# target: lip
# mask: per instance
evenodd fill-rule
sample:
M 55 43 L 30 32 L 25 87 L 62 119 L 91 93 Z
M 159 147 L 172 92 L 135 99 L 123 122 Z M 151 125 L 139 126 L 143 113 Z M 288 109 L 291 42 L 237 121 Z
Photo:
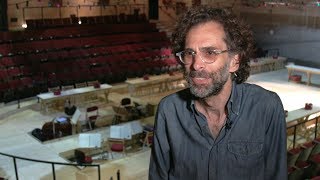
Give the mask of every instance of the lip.
M 208 84 L 209 80 L 208 78 L 203 78 L 197 77 L 199 78 L 192 78 L 193 83 L 199 85 L 203 85 Z

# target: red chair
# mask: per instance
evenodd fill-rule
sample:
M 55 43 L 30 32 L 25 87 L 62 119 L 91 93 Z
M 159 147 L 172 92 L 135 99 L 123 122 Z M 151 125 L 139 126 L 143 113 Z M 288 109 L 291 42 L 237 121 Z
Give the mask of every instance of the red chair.
M 153 140 L 154 132 L 152 131 L 147 131 L 146 134 L 143 144 L 143 146 L 147 146 L 148 147 L 152 146 L 153 142 Z
M 27 87 L 32 87 L 33 83 L 33 81 L 30 77 L 27 77 L 19 79 L 21 80 L 21 82 L 22 86 Z
M 306 162 L 309 158 L 312 151 L 315 145 L 313 142 L 307 142 L 301 145 L 301 152 L 297 160 L 296 159 L 296 163 L 302 162 Z
M 287 152 L 287 161 L 288 167 L 294 166 L 296 163 L 299 156 L 301 152 L 302 151 L 300 147 L 292 149 Z
M 5 82 L 0 82 L 0 101 L 3 101 L 3 96 L 6 91 L 8 91 L 9 87 L 9 85 Z
M 7 70 L 4 69 L 0 69 L 0 79 L 2 80 L 7 79 L 8 75 Z
M 108 138 L 108 143 L 110 148 L 112 159 L 113 157 L 113 152 L 122 153 L 124 155 L 126 155 L 126 144 L 124 139 L 114 138 Z
M 94 129 L 95 125 L 95 121 L 98 119 L 99 115 L 99 110 L 98 106 L 90 106 L 92 107 L 88 107 L 86 110 L 86 119 L 88 123 L 90 130 Z
M 16 67 L 12 67 L 7 70 L 9 76 L 12 77 L 17 77 L 21 75 L 20 68 Z
M 9 57 L 3 57 L 0 62 L 1 64 L 8 68 L 16 65 L 14 61 L 13 62 L 13 58 Z
M 24 76 L 32 76 L 33 73 L 31 67 L 29 66 L 21 66 L 20 69 L 21 74 Z
M 8 82 L 10 89 L 15 90 L 16 90 L 22 87 L 21 80 L 20 79 L 16 79 L 14 80 L 8 81 Z

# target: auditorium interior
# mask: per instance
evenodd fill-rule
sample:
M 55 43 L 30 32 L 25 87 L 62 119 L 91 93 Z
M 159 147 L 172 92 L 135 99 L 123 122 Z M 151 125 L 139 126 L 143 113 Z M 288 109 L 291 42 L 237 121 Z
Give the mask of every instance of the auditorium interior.
M 250 75 L 246 83 L 259 85 L 278 94 L 283 104 L 286 115 L 287 129 L 287 158 L 289 179 L 320 179 L 320 132 L 319 128 L 320 114 L 320 2 L 309 0 L 147 0 L 0 0 L 0 180 L 14 179 L 41 180 L 54 179 L 81 180 L 104 179 L 147 180 L 152 143 L 154 122 L 158 103 L 163 97 L 188 87 L 180 65 L 172 52 L 170 39 L 177 18 L 191 6 L 206 5 L 230 10 L 250 25 L 256 42 L 255 54 L 250 60 Z

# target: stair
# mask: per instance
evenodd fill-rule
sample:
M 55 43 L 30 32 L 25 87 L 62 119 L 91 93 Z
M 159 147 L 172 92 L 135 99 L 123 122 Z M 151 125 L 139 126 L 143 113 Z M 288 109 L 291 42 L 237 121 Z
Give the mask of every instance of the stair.
M 168 38 L 170 39 L 173 31 L 174 29 L 175 22 L 169 21 L 165 21 L 153 20 L 149 20 L 151 24 L 152 23 L 156 23 L 157 30 L 158 28 L 160 32 L 166 32 Z

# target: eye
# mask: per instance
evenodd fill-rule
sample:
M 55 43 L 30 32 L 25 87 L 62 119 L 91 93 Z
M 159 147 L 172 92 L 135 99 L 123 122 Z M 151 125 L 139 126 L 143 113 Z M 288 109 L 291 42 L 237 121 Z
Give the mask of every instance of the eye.
M 192 51 L 185 51 L 184 54 L 186 56 L 193 56 L 194 52 Z
M 217 55 L 217 52 L 213 50 L 206 50 L 205 53 L 206 56 L 213 56 Z

